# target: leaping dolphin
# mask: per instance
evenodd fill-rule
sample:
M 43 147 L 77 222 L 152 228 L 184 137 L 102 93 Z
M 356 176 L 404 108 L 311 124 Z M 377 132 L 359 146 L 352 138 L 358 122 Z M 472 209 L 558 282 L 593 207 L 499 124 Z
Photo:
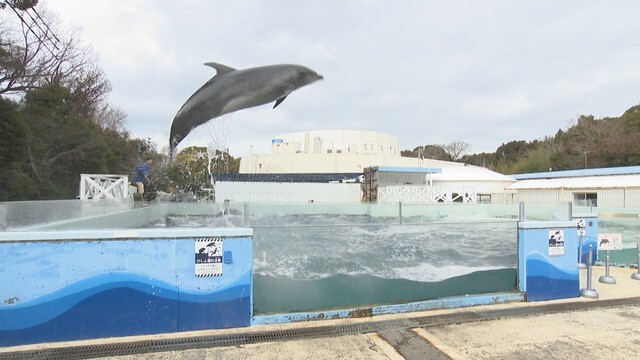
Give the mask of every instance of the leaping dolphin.
M 213 67 L 216 71 L 216 75 L 207 82 L 192 95 L 178 111 L 171 126 L 170 143 L 170 151 L 172 155 L 176 146 L 195 128 L 216 117 L 242 109 L 262 105 L 275 101 L 274 108 L 278 106 L 294 90 L 323 78 L 323 77 L 305 66 L 285 64 L 273 65 L 237 70 L 222 64 L 210 62 L 204 64 Z

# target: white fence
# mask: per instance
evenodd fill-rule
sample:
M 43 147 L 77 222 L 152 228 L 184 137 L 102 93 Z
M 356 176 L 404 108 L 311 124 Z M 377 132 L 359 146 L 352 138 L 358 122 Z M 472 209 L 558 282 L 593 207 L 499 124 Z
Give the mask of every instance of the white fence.
M 116 200 L 129 199 L 130 197 L 128 176 L 122 175 L 89 174 L 88 174 L 81 174 L 80 189 L 80 193 L 79 198 L 82 200 L 94 200 L 103 199 Z
M 429 186 L 386 186 L 378 189 L 378 203 L 395 203 L 399 202 L 408 203 L 436 203 L 440 202 L 449 203 L 455 202 L 472 203 L 477 203 L 477 190 L 471 187 L 451 188 L 445 188 Z

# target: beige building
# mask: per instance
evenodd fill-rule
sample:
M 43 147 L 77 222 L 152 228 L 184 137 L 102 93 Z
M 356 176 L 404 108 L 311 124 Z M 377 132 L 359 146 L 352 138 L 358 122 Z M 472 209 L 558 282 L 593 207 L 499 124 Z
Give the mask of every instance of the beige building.
M 344 130 L 316 130 L 283 134 L 276 136 L 271 142 L 271 153 L 265 154 L 251 154 L 241 158 L 239 173 L 244 174 L 276 174 L 299 173 L 362 173 L 365 168 L 372 166 L 427 167 L 437 167 L 446 165 L 455 166 L 462 166 L 463 164 L 435 160 L 401 157 L 399 144 L 396 136 L 372 131 Z
M 316 130 L 283 134 L 276 137 L 271 141 L 271 152 L 267 154 L 251 154 L 241 159 L 239 174 L 259 174 L 265 176 L 272 174 L 343 174 L 362 175 L 367 168 L 375 167 L 382 176 L 379 182 L 377 177 L 363 185 L 365 195 L 375 191 L 375 195 L 368 196 L 356 195 L 358 199 L 369 199 L 365 201 L 402 202 L 487 202 L 498 203 L 513 202 L 515 191 L 504 189 L 515 182 L 513 178 L 481 167 L 468 165 L 463 163 L 405 157 L 400 156 L 400 146 L 396 137 L 392 135 L 370 131 L 346 130 Z M 398 179 L 389 183 L 385 179 Z M 294 194 L 289 194 L 286 198 L 293 198 Z M 254 195 L 261 191 L 253 190 Z M 293 188 L 289 182 L 288 189 Z M 239 194 L 241 190 L 233 190 Z
M 342 130 L 317 130 L 282 134 L 275 137 L 271 142 L 271 153 L 265 154 L 251 154 L 241 159 L 239 172 L 249 174 L 298 173 L 357 173 L 369 166 L 390 163 L 400 158 L 400 151 L 397 138 L 391 135 L 370 131 Z M 418 166 L 417 161 L 411 163 L 403 166 Z

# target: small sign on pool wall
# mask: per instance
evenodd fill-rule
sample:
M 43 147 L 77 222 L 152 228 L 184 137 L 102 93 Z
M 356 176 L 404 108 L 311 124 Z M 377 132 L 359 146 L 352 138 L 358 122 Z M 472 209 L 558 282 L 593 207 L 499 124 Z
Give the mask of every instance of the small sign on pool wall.
M 220 276 L 222 275 L 223 254 L 223 247 L 222 249 L 223 239 L 214 239 L 207 238 L 203 239 L 195 239 L 195 277 Z
M 549 232 L 548 242 L 549 244 L 549 256 L 556 257 L 564 256 L 564 229 L 550 229 Z

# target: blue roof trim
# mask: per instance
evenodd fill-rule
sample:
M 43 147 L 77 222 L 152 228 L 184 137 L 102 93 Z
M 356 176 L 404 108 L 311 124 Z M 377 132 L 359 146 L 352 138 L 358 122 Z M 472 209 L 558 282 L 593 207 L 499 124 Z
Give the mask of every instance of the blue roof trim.
M 440 173 L 442 172 L 442 168 L 427 168 L 405 167 L 382 166 L 381 166 L 379 166 L 378 169 L 381 172 L 403 172 L 426 173 Z
M 510 176 L 517 180 L 536 179 L 548 179 L 559 178 L 574 177 L 595 176 L 618 175 L 623 175 L 640 174 L 640 166 L 629 166 L 627 167 L 616 167 L 604 168 L 588 169 L 572 170 L 556 171 L 532 173 L 520 174 L 513 174 L 508 176 Z

